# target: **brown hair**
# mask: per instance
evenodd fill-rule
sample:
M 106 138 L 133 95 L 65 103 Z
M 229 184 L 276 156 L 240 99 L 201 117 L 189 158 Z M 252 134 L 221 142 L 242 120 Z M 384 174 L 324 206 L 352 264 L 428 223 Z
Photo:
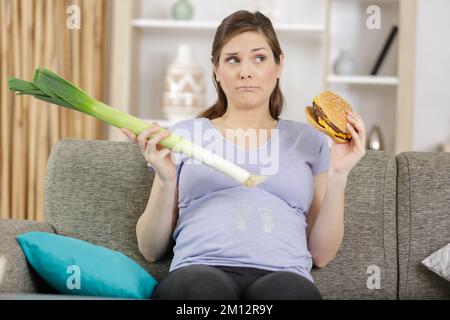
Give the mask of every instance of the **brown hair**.
M 276 63 L 280 65 L 280 56 L 283 52 L 280 46 L 275 32 L 270 19 L 258 11 L 254 13 L 243 10 L 239 10 L 225 18 L 219 26 L 215 35 L 212 48 L 212 56 L 211 61 L 217 67 L 219 63 L 220 54 L 225 43 L 236 35 L 245 32 L 261 32 L 266 38 L 271 48 Z M 205 117 L 211 120 L 221 116 L 227 111 L 227 99 L 225 94 L 217 80 L 213 71 L 213 80 L 218 96 L 217 102 L 209 108 L 198 115 L 197 118 Z M 277 83 L 271 95 L 269 105 L 270 114 L 273 119 L 278 120 L 280 114 L 283 108 L 284 98 L 279 85 L 279 79 L 277 79 Z

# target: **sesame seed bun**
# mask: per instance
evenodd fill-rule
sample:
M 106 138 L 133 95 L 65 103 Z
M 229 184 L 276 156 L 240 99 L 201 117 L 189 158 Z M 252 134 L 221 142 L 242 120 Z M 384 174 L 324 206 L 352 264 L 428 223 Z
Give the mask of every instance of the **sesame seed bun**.
M 324 91 L 313 99 L 313 107 L 309 106 L 305 109 L 306 118 L 310 125 L 321 132 L 328 135 L 337 143 L 343 144 L 351 140 L 351 134 L 346 128 L 347 121 L 346 116 L 352 109 L 348 102 L 338 95 L 329 91 Z

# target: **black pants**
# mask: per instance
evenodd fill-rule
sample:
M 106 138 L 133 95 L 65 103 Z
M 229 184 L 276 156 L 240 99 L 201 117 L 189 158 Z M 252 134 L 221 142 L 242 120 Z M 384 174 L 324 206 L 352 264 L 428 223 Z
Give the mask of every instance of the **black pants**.
M 152 299 L 172 300 L 238 300 L 242 299 L 247 300 L 311 300 L 322 299 L 321 295 L 316 286 L 311 281 L 304 277 L 292 272 L 276 272 L 253 268 L 221 266 L 195 265 L 182 267 L 172 271 L 158 285 L 155 289 Z

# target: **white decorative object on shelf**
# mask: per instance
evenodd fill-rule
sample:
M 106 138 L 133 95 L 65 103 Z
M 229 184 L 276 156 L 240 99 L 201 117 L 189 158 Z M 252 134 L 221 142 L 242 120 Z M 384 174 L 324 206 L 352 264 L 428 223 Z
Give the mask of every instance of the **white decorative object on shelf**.
M 369 133 L 368 138 L 368 147 L 366 147 L 370 150 L 378 150 L 376 151 L 384 150 L 384 144 L 383 137 L 381 131 L 379 127 L 375 125 L 371 130 Z
M 175 61 L 168 67 L 165 79 L 165 87 L 163 95 L 163 113 L 167 118 L 173 121 L 196 117 L 199 113 L 205 109 L 205 89 L 203 69 L 197 66 L 195 67 L 192 47 L 187 44 L 179 44 Z
M 338 56 L 333 65 L 333 70 L 336 75 L 350 75 L 354 74 L 355 70 L 355 63 L 353 59 L 350 54 L 346 51 L 344 50 L 340 50 Z
M 172 13 L 173 17 L 177 20 L 191 20 L 192 18 L 194 9 L 189 0 L 177 0 L 175 4 L 173 5 L 172 9 Z

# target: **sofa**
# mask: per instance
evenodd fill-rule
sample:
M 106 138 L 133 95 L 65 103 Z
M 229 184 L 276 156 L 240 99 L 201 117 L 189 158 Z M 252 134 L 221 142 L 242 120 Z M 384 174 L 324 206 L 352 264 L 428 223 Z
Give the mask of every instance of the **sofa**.
M 405 152 L 396 156 L 389 152 L 368 150 L 365 156 L 350 173 L 345 193 L 345 233 L 343 242 L 334 260 L 322 269 L 313 268 L 312 275 L 324 299 L 450 299 L 450 283 L 438 276 L 420 263 L 423 259 L 450 242 L 450 153 L 440 152 Z M 146 207 L 154 176 L 149 170 L 137 146 L 128 142 L 99 141 L 64 139 L 54 145 L 48 160 L 45 182 L 45 222 L 9 220 L 0 220 L 0 256 L 3 260 L 3 269 L 0 273 L 0 294 L 57 294 L 29 266 L 15 238 L 19 234 L 31 231 L 43 231 L 73 237 L 122 252 L 137 262 L 157 280 L 161 280 L 168 272 L 172 254 L 170 249 L 160 261 L 152 263 L 145 260 L 138 250 L 135 230 L 136 222 Z

